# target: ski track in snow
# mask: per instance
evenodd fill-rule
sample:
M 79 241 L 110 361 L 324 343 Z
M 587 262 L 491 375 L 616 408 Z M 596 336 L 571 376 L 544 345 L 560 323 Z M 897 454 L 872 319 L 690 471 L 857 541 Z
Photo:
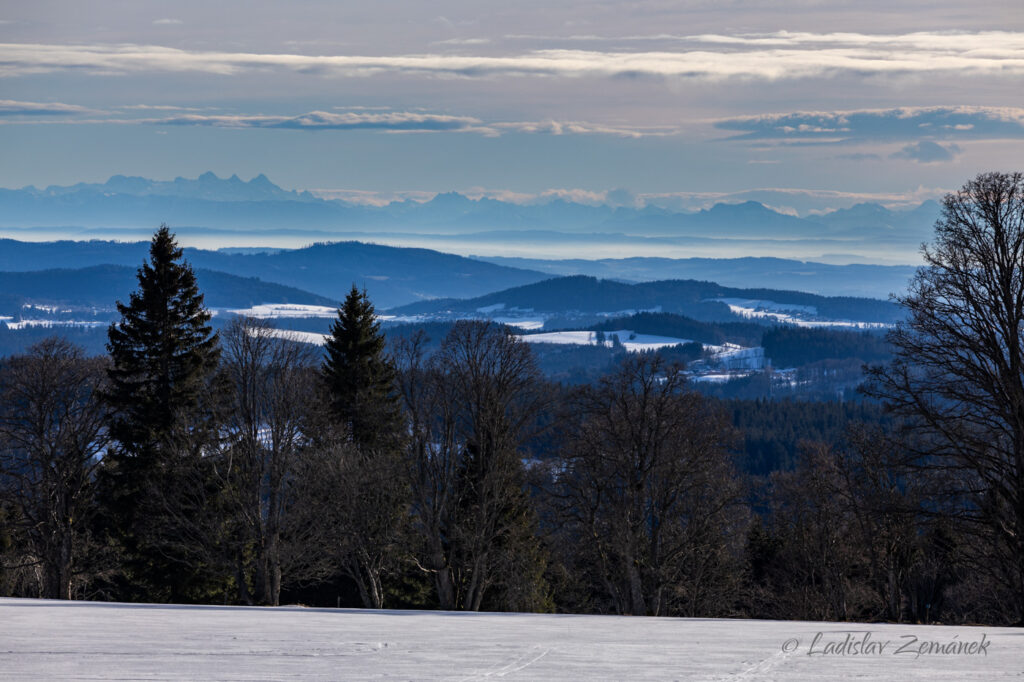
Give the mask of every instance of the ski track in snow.
M 783 664 L 792 654 L 780 651 L 760 661 L 756 664 L 736 674 L 726 676 L 718 679 L 723 681 L 738 682 L 772 679 L 763 676 Z
M 864 682 L 901 681 L 996 682 L 1024 678 L 1024 629 L 1014 628 L 784 622 L 742 620 L 333 609 L 190 606 L 69 602 L 0 598 L 0 680 L 31 682 L 38 680 L 420 680 L 462 682 L 481 680 L 676 680 L 707 682 L 811 682 L 852 679 Z M 978 640 L 984 635 L 990 642 L 986 656 L 807 655 L 815 633 L 823 633 L 826 641 L 839 641 L 850 632 L 859 637 L 869 631 L 875 641 L 899 642 L 907 635 L 941 642 Z
M 504 677 L 509 674 L 521 671 L 528 667 L 548 654 L 551 649 L 543 649 L 539 645 L 531 647 L 529 651 L 522 654 L 509 664 L 495 670 L 472 675 L 459 681 L 462 682 L 469 682 L 488 679 L 492 677 Z M 537 650 L 541 650 L 539 654 L 533 655 Z

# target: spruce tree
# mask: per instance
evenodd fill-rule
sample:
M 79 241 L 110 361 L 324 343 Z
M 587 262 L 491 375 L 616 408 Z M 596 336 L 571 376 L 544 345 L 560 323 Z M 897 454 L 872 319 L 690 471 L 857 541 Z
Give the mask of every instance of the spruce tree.
M 219 341 L 209 324 L 211 315 L 204 307 L 192 267 L 181 261 L 182 253 L 168 227 L 162 224 L 151 242 L 148 261 L 138 271 L 139 290 L 132 293 L 128 304 L 116 303 L 122 319 L 109 327 L 107 348 L 111 356 L 109 402 L 116 410 L 110 433 L 121 445 L 123 453 L 138 460 L 143 467 L 159 465 L 155 459 L 170 446 L 188 439 L 192 432 L 206 420 L 196 418 L 210 377 L 217 366 L 220 354 Z
M 111 531 L 127 552 L 129 598 L 179 601 L 201 599 L 197 576 L 204 571 L 201 549 L 206 533 L 211 498 L 217 493 L 204 452 L 215 439 L 217 391 L 212 391 L 220 354 L 219 338 L 212 330 L 192 268 L 182 261 L 182 253 L 168 227 L 162 224 L 150 243 L 149 258 L 138 270 L 138 290 L 132 293 L 128 304 L 116 303 L 121 319 L 109 327 L 110 384 L 105 396 L 111 411 L 109 431 L 116 445 L 105 460 L 103 491 Z
M 365 607 L 382 608 L 385 604 L 386 580 L 398 570 L 407 515 L 408 494 L 401 457 L 402 421 L 396 384 L 396 370 L 386 351 L 386 342 L 368 295 L 353 286 L 341 307 L 326 344 L 327 354 L 321 372 L 328 399 L 324 416 L 331 422 L 316 435 L 327 459 L 319 475 L 330 484 L 329 505 L 334 516 L 332 551 L 342 573 L 356 584 Z
M 322 375 L 328 392 L 332 414 L 348 431 L 352 441 L 361 446 L 376 447 L 392 441 L 398 433 L 400 422 L 399 403 L 395 388 L 395 371 L 393 363 L 385 354 L 386 342 L 375 314 L 375 310 L 365 291 L 360 292 L 354 284 L 339 310 L 326 345 L 327 356 L 322 367 Z

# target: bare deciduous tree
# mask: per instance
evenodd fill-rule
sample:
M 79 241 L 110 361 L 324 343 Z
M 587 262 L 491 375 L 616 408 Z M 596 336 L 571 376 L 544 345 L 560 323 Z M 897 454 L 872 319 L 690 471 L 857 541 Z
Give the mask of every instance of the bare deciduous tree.
M 771 476 L 769 528 L 772 537 L 778 544 L 766 572 L 770 587 L 764 616 L 775 618 L 800 618 L 845 621 L 860 613 L 867 598 L 862 582 L 854 577 L 866 572 L 866 552 L 855 518 L 842 494 L 844 489 L 838 454 L 828 443 L 804 442 L 800 447 L 798 465 L 791 471 L 776 471 Z
M 603 379 L 597 386 L 582 389 L 572 407 L 579 418 L 570 434 L 556 480 L 563 514 L 587 562 L 591 562 L 601 586 L 618 613 L 634 615 L 703 614 L 728 607 L 730 592 L 738 582 L 738 572 L 731 566 L 729 536 L 737 536 L 739 489 L 728 452 L 736 436 L 726 417 L 697 394 L 685 391 L 685 378 L 679 366 L 667 365 L 655 355 L 626 359 L 618 372 Z
M 433 575 L 441 608 L 479 610 L 490 590 L 500 590 L 508 600 L 513 594 L 528 602 L 540 600 L 537 590 L 522 583 L 536 580 L 536 572 L 524 568 L 520 562 L 524 557 L 539 557 L 532 506 L 524 488 L 523 448 L 547 400 L 540 374 L 529 347 L 498 325 L 481 322 L 460 322 L 455 325 L 437 353 L 424 362 L 421 337 L 411 342 L 402 354 L 402 390 L 410 421 L 409 463 L 415 517 L 424 547 L 419 567 Z M 522 603 L 519 608 L 535 608 L 536 604 Z
M 239 596 L 242 602 L 278 605 L 284 576 L 296 579 L 323 572 L 318 560 L 324 536 L 322 523 L 309 523 L 295 507 L 313 502 L 305 495 L 297 497 L 298 473 L 304 469 L 303 457 L 309 457 L 308 439 L 302 431 L 315 396 L 315 358 L 310 346 L 282 338 L 269 322 L 243 317 L 232 322 L 223 335 L 224 365 L 231 384 L 231 404 L 226 423 L 230 435 L 220 473 L 226 481 L 230 517 L 241 524 L 232 544 L 238 575 Z
M 748 539 L 752 565 L 754 615 L 762 617 L 873 621 L 879 620 L 927 622 L 942 616 L 946 593 L 957 577 L 956 544 L 941 519 L 937 500 L 928 498 L 934 482 L 908 465 L 898 439 L 879 428 L 850 427 L 845 443 L 802 442 L 795 469 L 772 473 L 764 526 L 759 525 Z
M 353 443 L 345 427 L 323 425 L 307 460 L 303 492 L 313 504 L 304 504 L 307 514 L 315 513 L 318 518 L 309 518 L 308 525 L 321 527 L 322 550 L 333 567 L 353 582 L 365 608 L 383 608 L 386 604 L 386 581 L 399 572 L 403 560 L 407 555 L 409 508 L 408 486 L 399 451 L 383 446 L 384 438 L 375 445 Z
M 16 533 L 25 539 L 23 558 L 39 567 L 41 597 L 71 600 L 78 580 L 94 492 L 93 474 L 107 442 L 104 426 L 105 411 L 97 396 L 105 377 L 105 364 L 101 358 L 85 358 L 81 349 L 64 339 L 53 337 L 32 346 L 26 355 L 10 358 L 0 369 L 0 493 L 16 511 Z
M 896 350 L 892 364 L 872 369 L 869 393 L 885 400 L 896 413 L 903 416 L 920 443 L 918 464 L 956 474 L 946 478 L 952 484 L 945 492 L 963 501 L 960 516 L 978 535 L 977 569 L 991 571 L 1007 593 L 1019 620 L 1024 618 L 1024 174 L 987 173 L 979 176 L 945 197 L 933 244 L 922 247 L 925 264 L 911 281 L 908 294 L 898 299 L 910 315 L 889 337 Z

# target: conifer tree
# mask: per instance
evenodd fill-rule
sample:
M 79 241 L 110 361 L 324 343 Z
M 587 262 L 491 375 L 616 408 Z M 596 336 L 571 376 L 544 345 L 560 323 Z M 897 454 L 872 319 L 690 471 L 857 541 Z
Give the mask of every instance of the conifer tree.
M 150 243 L 149 260 L 138 269 L 138 290 L 132 293 L 128 304 L 116 304 L 122 319 L 109 327 L 110 385 L 105 397 L 111 411 L 109 431 L 116 445 L 104 462 L 103 496 L 111 530 L 127 551 L 129 594 L 132 598 L 188 601 L 203 598 L 200 575 L 207 567 L 201 555 L 212 528 L 210 499 L 217 497 L 210 462 L 201 457 L 215 438 L 217 395 L 212 389 L 220 355 L 219 338 L 213 331 L 191 267 L 182 261 L 182 253 L 168 227 L 162 224 Z
M 331 412 L 347 429 L 353 441 L 360 446 L 376 447 L 396 437 L 400 421 L 399 403 L 395 387 L 395 370 L 392 362 L 385 354 L 386 341 L 376 317 L 374 308 L 365 291 L 360 292 L 354 284 L 339 310 L 326 344 L 327 356 L 321 370 L 329 396 Z
M 109 327 L 107 347 L 113 361 L 109 374 L 112 385 L 106 397 L 115 411 L 110 433 L 120 443 L 122 452 L 145 469 L 159 464 L 155 459 L 175 441 L 180 441 L 205 420 L 195 421 L 210 376 L 217 366 L 220 354 L 219 339 L 209 326 L 210 314 L 205 308 L 191 266 L 181 262 L 182 253 L 168 227 L 162 224 L 150 243 L 149 260 L 138 271 L 139 289 L 131 294 L 128 304 L 116 303 L 122 319 Z
M 407 516 L 408 491 L 403 480 L 401 459 L 402 421 L 393 362 L 386 354 L 386 341 L 366 292 L 360 292 L 354 285 L 341 306 L 326 345 L 327 355 L 322 367 L 322 376 L 329 403 L 324 415 L 330 423 L 315 436 L 326 459 L 319 474 L 329 486 L 328 498 L 333 537 L 332 552 L 342 573 L 357 585 L 364 607 L 381 609 L 385 604 L 385 580 L 397 570 Z

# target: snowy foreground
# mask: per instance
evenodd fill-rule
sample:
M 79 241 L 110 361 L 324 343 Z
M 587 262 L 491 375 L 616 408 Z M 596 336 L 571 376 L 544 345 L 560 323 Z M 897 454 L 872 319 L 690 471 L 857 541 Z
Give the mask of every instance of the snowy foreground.
M 113 679 L 268 680 L 305 679 L 340 680 L 385 679 L 410 680 L 606 680 L 983 680 L 1020 679 L 1024 673 L 1024 629 L 790 622 L 551 615 L 337 610 L 329 609 L 166 606 L 0 599 L 0 678 L 16 680 Z M 975 653 L 915 655 L 925 643 L 975 649 Z M 916 653 L 895 653 L 900 646 Z

